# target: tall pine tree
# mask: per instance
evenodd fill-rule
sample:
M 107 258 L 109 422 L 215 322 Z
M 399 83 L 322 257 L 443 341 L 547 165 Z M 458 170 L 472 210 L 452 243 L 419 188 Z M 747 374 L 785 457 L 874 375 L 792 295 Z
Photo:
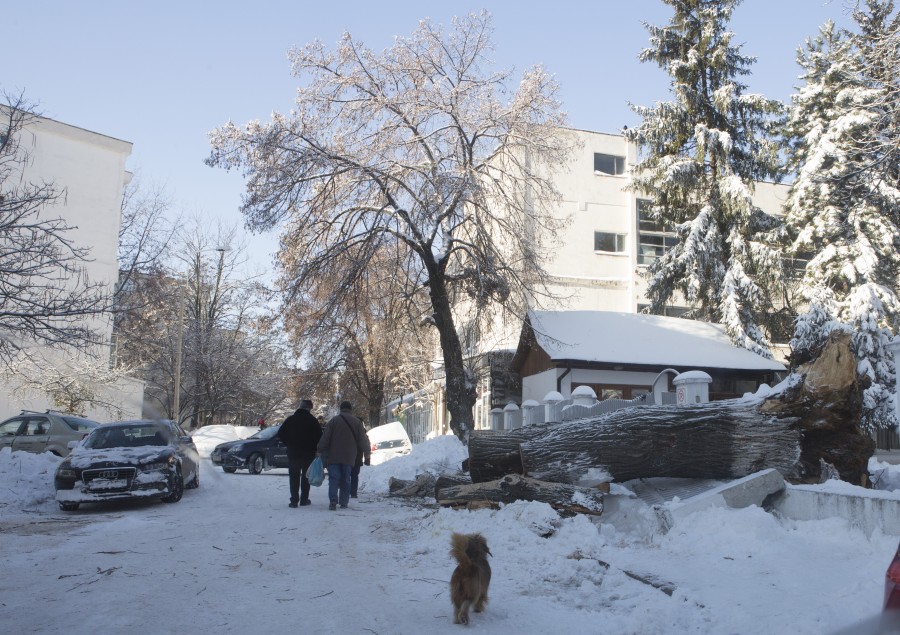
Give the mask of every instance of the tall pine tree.
M 830 23 L 822 27 L 818 36 L 797 53 L 805 83 L 792 98 L 788 129 L 791 139 L 788 166 L 796 175 L 786 207 L 786 224 L 792 241 L 788 249 L 793 255 L 809 258 L 799 290 L 807 308 L 798 318 L 791 344 L 794 365 L 817 355 L 831 331 L 841 329 L 851 333 L 852 348 L 858 360 L 858 373 L 868 387 L 864 390 L 862 424 L 869 429 L 896 425 L 893 398 L 895 364 L 883 347 L 900 325 L 898 286 L 900 279 L 900 194 L 898 190 L 896 146 L 899 97 L 890 85 L 896 82 L 896 17 L 892 19 L 893 2 L 869 0 L 867 10 L 854 13 L 860 32 L 839 31 Z M 894 53 L 884 46 L 894 37 Z
M 657 313 L 680 292 L 699 318 L 723 323 L 734 344 L 771 358 L 768 341 L 759 323 L 772 306 L 771 290 L 781 278 L 780 253 L 768 246 L 761 234 L 772 229 L 775 222 L 752 204 L 751 196 L 755 181 L 778 176 L 778 147 L 772 136 L 783 106 L 779 102 L 746 92 L 746 86 L 738 79 L 749 74 L 754 58 L 742 55 L 727 27 L 738 0 L 664 0 L 675 12 L 664 28 L 645 24 L 652 44 L 639 55 L 640 61 L 656 63 L 670 75 L 673 100 L 650 107 L 631 106 L 643 119 L 641 125 L 625 134 L 640 146 L 642 160 L 634 172 L 633 189 L 653 199 L 649 214 L 656 223 L 676 228 L 677 244 L 648 268 L 651 311 Z

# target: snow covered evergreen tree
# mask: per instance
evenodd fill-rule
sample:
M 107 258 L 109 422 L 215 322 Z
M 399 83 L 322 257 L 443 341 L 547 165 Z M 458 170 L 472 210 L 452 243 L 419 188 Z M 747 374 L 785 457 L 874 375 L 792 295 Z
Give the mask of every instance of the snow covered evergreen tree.
M 830 333 L 837 329 L 850 331 L 860 377 L 868 386 L 864 392 L 862 422 L 867 429 L 896 425 L 893 403 L 894 363 L 884 346 L 900 325 L 900 303 L 897 292 L 900 279 L 900 191 L 898 187 L 897 135 L 899 96 L 890 86 L 896 83 L 896 64 L 887 59 L 896 54 L 897 17 L 891 19 L 892 1 L 868 0 L 868 11 L 859 10 L 853 15 L 860 27 L 858 34 L 839 30 L 829 23 L 797 53 L 805 83 L 792 98 L 788 129 L 791 137 L 789 167 L 796 175 L 786 207 L 786 224 L 792 241 L 788 250 L 795 256 L 809 257 L 799 291 L 807 307 L 797 319 L 791 346 L 794 365 L 816 356 Z M 884 43 L 894 37 L 894 52 L 886 57 Z
M 694 317 L 724 323 L 733 343 L 770 358 L 768 341 L 759 321 L 770 310 L 772 289 L 782 277 L 780 256 L 761 236 L 776 224 L 751 202 L 754 181 L 778 176 L 777 145 L 772 136 L 782 107 L 779 102 L 745 92 L 746 86 L 738 79 L 749 74 L 754 58 L 741 55 L 740 46 L 733 45 L 727 26 L 738 0 L 663 0 L 675 11 L 666 27 L 646 25 L 652 45 L 639 55 L 640 61 L 656 63 L 670 75 L 673 100 L 650 107 L 632 107 L 644 119 L 638 128 L 626 132 L 627 137 L 638 144 L 643 158 L 635 170 L 632 188 L 652 198 L 651 219 L 662 225 L 676 228 L 678 243 L 650 267 L 648 293 L 652 312 L 659 313 L 678 291 L 694 309 Z

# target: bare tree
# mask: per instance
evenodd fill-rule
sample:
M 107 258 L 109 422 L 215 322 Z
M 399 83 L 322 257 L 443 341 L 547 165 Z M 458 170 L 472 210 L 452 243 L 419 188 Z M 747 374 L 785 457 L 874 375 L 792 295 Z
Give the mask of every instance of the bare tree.
M 287 294 L 303 293 L 304 281 L 326 274 L 341 278 L 328 302 L 341 304 L 376 254 L 393 249 L 396 276 L 406 299 L 427 298 L 425 305 L 414 308 L 438 331 L 443 358 L 452 429 L 464 441 L 472 427 L 476 395 L 471 369 L 466 367 L 453 310 L 463 298 L 476 306 L 521 310 L 534 295 L 547 291 L 544 254 L 560 225 L 549 209 L 560 197 L 547 175 L 569 159 L 570 142 L 560 127 L 566 122 L 556 99 L 557 84 L 540 66 L 526 72 L 512 93 L 506 88 L 512 73 L 486 70 L 492 28 L 488 14 L 455 18 L 453 31 L 445 35 L 440 28 L 424 20 L 410 38 L 397 38 L 393 46 L 378 56 L 346 33 L 334 52 L 319 42 L 289 52 L 294 74 L 300 79 L 295 108 L 289 115 L 275 114 L 269 123 L 228 124 L 212 132 L 209 166 L 243 169 L 248 181 L 242 209 L 250 229 L 283 228 L 281 257 Z
M 247 260 L 245 247 L 238 238 L 236 228 L 208 228 L 201 218 L 182 228 L 176 239 L 176 264 L 166 273 L 136 274 L 127 288 L 122 303 L 143 308 L 126 314 L 120 325 L 119 362 L 137 366 L 148 383 L 148 396 L 160 412 L 180 421 L 190 419 L 196 426 L 214 422 L 255 420 L 280 410 L 286 397 L 290 376 L 286 342 L 281 342 L 268 312 L 270 291 L 243 272 Z
M 120 273 L 119 288 L 127 286 L 134 273 L 145 273 L 159 270 L 169 255 L 171 242 L 180 223 L 180 219 L 170 220 L 167 215 L 171 207 L 171 198 L 162 187 L 144 185 L 136 173 L 125 186 L 121 208 L 118 255 Z
M 38 118 L 33 105 L 21 94 L 0 93 L 0 137 L 0 363 L 8 367 L 16 353 L 33 343 L 89 350 L 98 340 L 87 319 L 109 311 L 108 287 L 102 282 L 90 281 L 83 266 L 89 257 L 89 249 L 74 244 L 70 232 L 73 228 L 53 213 L 53 207 L 65 203 L 65 189 L 48 180 L 28 176 L 32 158 L 29 147 L 35 140 L 28 127 Z
M 368 421 L 369 428 L 378 425 L 391 378 L 414 352 L 419 329 L 411 322 L 407 313 L 409 306 L 397 281 L 390 251 L 384 250 L 372 258 L 368 268 L 360 274 L 351 288 L 343 292 L 343 303 L 329 301 L 335 292 L 334 286 L 344 282 L 340 277 L 324 275 L 306 281 L 303 296 L 291 294 L 285 303 L 285 323 L 298 358 L 311 360 L 311 366 L 306 369 L 308 387 L 320 401 L 347 399 L 354 403 L 355 410 Z
M 31 392 L 40 392 L 45 394 L 52 400 L 54 407 L 64 412 L 85 416 L 88 409 L 102 409 L 115 420 L 126 416 L 126 410 L 118 397 L 121 393 L 118 389 L 123 376 L 130 374 L 129 369 L 121 367 L 111 368 L 107 357 L 101 355 L 93 356 L 82 355 L 52 364 L 44 364 L 30 368 L 28 372 L 21 375 L 22 381 L 16 388 L 16 394 L 26 398 Z

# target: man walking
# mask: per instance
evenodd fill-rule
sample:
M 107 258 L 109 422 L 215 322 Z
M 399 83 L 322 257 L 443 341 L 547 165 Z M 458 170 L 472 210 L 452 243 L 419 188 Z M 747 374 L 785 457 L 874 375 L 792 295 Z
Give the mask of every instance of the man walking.
M 348 401 L 343 401 L 340 406 L 340 412 L 327 423 L 317 449 L 328 469 L 330 510 L 336 510 L 338 503 L 343 509 L 348 506 L 351 490 L 351 474 L 358 457 L 363 458 L 367 465 L 370 461 L 371 449 L 364 426 L 360 420 L 352 415 L 352 404 Z
M 290 500 L 289 507 L 294 508 L 309 505 L 310 483 L 307 477 L 307 470 L 315 457 L 317 446 L 322 436 L 322 428 L 318 421 L 310 412 L 313 407 L 312 401 L 308 399 L 302 399 L 299 404 L 298 409 L 283 422 L 278 432 L 279 438 L 286 446 L 289 466 L 289 480 Z

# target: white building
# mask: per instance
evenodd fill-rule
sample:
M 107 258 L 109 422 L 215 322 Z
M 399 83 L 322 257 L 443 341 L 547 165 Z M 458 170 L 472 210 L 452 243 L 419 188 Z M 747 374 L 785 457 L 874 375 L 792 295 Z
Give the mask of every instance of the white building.
M 132 150 L 131 143 L 42 117 L 33 117 L 20 132 L 20 147 L 30 156 L 21 178 L 30 183 L 51 182 L 66 193 L 58 204 L 41 210 L 41 219 L 61 218 L 73 229 L 65 235 L 76 245 L 90 250 L 89 261 L 83 265 L 91 280 L 113 286 L 118 276 L 117 258 L 123 189 L 130 176 L 124 165 Z M 43 410 L 53 407 L 49 397 L 37 389 L 21 395 L 19 376 L 0 376 L 0 419 L 16 414 L 22 409 Z M 124 378 L 104 399 L 119 406 L 119 416 L 140 416 L 144 382 Z M 33 347 L 29 351 L 40 354 L 48 364 L 66 365 L 65 354 L 42 347 Z M 112 333 L 112 320 L 105 317 L 92 320 L 91 325 L 102 337 L 103 341 L 110 342 Z M 107 410 L 89 409 L 84 414 L 100 421 L 108 421 L 111 416 Z
M 553 294 L 557 299 L 533 309 L 572 311 L 600 311 L 635 314 L 649 304 L 643 274 L 649 265 L 674 243 L 674 235 L 663 231 L 648 219 L 641 217 L 642 195 L 629 189 L 632 168 L 637 164 L 637 148 L 622 135 L 572 130 L 582 144 L 567 171 L 554 174 L 555 186 L 562 196 L 558 218 L 568 218 L 570 222 L 560 236 L 560 246 L 545 265 L 554 280 Z M 498 398 L 495 385 L 488 376 L 479 381 L 479 398 L 475 411 L 476 424 L 487 428 L 488 414 L 492 408 L 505 405 L 505 400 L 525 396 L 504 394 Z M 753 197 L 755 205 L 771 214 L 780 214 L 789 186 L 757 182 Z M 503 330 L 503 335 L 485 343 L 484 349 L 516 351 L 521 333 L 521 324 Z M 687 308 L 674 305 L 667 314 L 677 316 Z M 783 367 L 779 364 L 772 364 L 766 368 L 773 371 Z M 649 367 L 644 370 L 648 377 L 656 374 Z
M 641 215 L 642 195 L 627 189 L 631 182 L 630 174 L 637 160 L 637 149 L 621 135 L 582 131 L 573 131 L 583 143 L 578 156 L 574 158 L 567 173 L 557 175 L 555 181 L 563 199 L 559 214 L 572 220 L 561 239 L 564 246 L 545 267 L 559 283 L 560 296 L 570 295 L 569 299 L 549 308 L 635 312 L 647 304 L 646 283 L 640 274 L 650 263 L 661 255 L 666 246 L 673 244 L 671 234 L 667 234 Z M 753 202 L 767 213 L 779 214 L 787 195 L 788 186 L 769 183 L 757 183 Z

